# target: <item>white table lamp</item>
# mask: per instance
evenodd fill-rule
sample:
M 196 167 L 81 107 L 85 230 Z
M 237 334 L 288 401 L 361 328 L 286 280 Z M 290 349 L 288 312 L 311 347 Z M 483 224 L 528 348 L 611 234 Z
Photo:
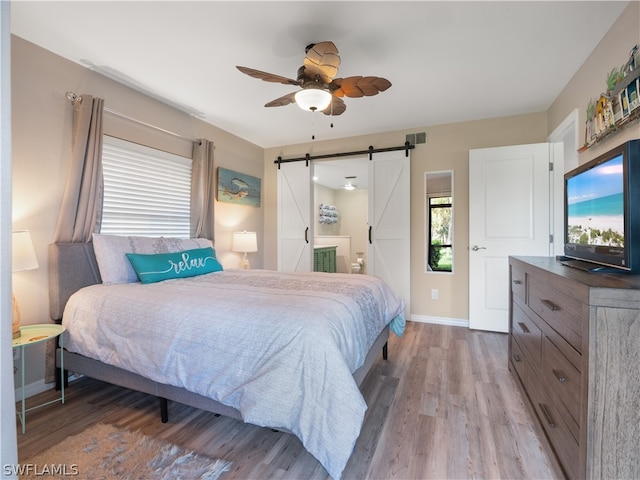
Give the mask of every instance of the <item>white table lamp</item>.
M 245 253 L 240 267 L 244 269 L 249 269 L 250 267 L 249 261 L 246 254 L 252 252 L 257 252 L 257 239 L 256 232 L 250 232 L 245 231 L 241 232 L 237 232 L 233 233 L 232 244 L 232 251 Z
M 16 272 L 35 269 L 39 266 L 29 231 L 12 231 L 12 272 Z M 20 337 L 20 313 L 18 304 L 12 291 L 12 338 L 16 338 Z

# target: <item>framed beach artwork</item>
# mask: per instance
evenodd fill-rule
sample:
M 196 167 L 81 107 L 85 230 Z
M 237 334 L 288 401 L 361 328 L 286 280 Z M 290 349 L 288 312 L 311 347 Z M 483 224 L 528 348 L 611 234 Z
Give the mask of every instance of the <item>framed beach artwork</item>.
M 218 184 L 217 195 L 218 201 L 222 202 L 259 207 L 261 194 L 261 179 L 259 178 L 233 171 L 222 167 L 218 167 Z

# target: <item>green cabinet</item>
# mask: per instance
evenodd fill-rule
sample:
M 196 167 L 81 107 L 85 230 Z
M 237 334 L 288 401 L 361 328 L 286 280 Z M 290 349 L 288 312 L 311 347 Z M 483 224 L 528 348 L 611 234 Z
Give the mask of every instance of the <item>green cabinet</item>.
M 314 248 L 314 266 L 313 270 L 317 272 L 323 272 L 336 273 L 336 246 L 319 246 Z

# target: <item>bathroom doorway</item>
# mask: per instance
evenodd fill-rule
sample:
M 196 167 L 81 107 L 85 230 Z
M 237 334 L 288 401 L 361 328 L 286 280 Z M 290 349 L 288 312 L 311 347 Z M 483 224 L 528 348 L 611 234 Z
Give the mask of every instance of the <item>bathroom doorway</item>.
M 368 213 L 368 177 L 369 161 L 367 157 L 356 157 L 358 158 L 321 161 L 314 161 L 314 193 L 313 197 L 314 227 L 314 245 L 318 247 L 336 245 L 336 271 L 340 273 L 366 273 L 366 259 L 368 231 L 367 217 Z

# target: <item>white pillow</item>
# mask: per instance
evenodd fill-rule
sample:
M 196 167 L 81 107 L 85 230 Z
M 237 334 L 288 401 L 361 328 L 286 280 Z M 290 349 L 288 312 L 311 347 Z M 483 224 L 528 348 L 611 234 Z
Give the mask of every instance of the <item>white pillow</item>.
M 126 236 L 93 234 L 93 246 L 102 281 L 104 285 L 138 282 L 138 277 L 130 262 L 126 257 L 126 253 L 150 254 L 159 253 L 171 253 L 200 248 L 213 247 L 212 242 L 208 239 L 200 238 L 192 239 L 161 237 Z

